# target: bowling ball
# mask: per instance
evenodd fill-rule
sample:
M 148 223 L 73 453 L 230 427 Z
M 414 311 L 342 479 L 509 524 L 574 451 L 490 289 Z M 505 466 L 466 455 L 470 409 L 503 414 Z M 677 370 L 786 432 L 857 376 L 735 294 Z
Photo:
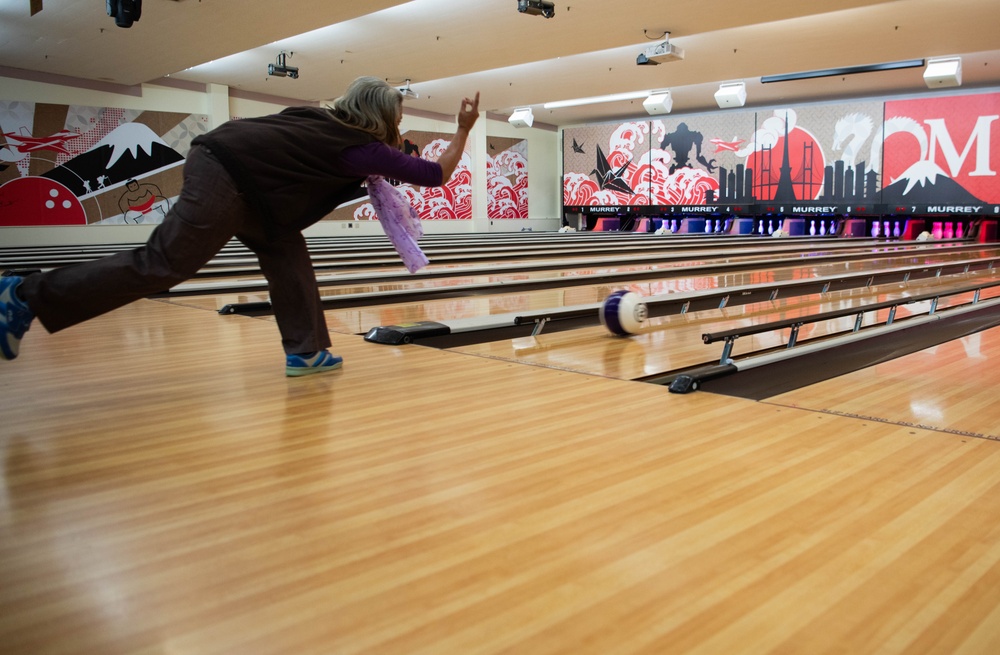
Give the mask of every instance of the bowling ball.
M 601 323 L 612 333 L 618 336 L 626 336 L 638 333 L 642 328 L 648 317 L 647 307 L 638 293 L 621 290 L 609 295 L 603 302 L 599 314 Z

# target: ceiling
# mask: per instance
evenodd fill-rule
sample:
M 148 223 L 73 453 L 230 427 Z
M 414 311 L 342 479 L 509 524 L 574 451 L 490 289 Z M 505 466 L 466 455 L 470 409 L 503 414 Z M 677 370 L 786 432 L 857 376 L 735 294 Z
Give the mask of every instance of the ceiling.
M 130 28 L 118 28 L 98 0 L 41 0 L 42 11 L 29 16 L 30 0 L 0 0 L 0 76 L 63 81 L 65 76 L 99 84 L 133 86 L 169 78 L 179 84 L 223 84 L 238 92 L 314 102 L 332 100 L 358 75 L 375 75 L 400 86 L 408 79 L 420 98 L 406 100 L 409 110 L 455 115 L 462 97 L 481 91 L 481 110 L 506 117 L 517 107 L 532 106 L 536 125 L 565 126 L 646 115 L 639 99 L 552 110 L 541 107 L 549 101 L 633 91 L 671 89 L 674 114 L 718 109 L 713 96 L 721 82 L 745 81 L 749 107 L 842 98 L 927 92 L 920 68 L 836 76 L 761 85 L 760 76 L 944 56 L 962 55 L 962 88 L 1000 87 L 1000 3 L 996 0 L 899 0 L 884 2 L 853 0 L 755 0 L 556 0 L 553 19 L 517 12 L 517 0 L 364 0 L 144 0 L 141 19 Z M 651 66 L 636 66 L 637 54 L 667 38 L 685 52 L 682 60 Z M 300 79 L 268 77 L 265 69 L 285 50 L 288 65 L 300 68 Z

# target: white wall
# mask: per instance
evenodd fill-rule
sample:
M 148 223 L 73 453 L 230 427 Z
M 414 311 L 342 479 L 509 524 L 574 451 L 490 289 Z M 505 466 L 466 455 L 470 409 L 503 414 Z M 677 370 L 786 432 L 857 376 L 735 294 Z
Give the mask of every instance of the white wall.
M 538 129 L 515 129 L 505 121 L 491 120 L 484 116 L 477 124 L 471 139 L 472 158 L 476 169 L 473 197 L 473 219 L 469 221 L 427 221 L 423 223 L 426 233 L 514 231 L 527 227 L 536 230 L 557 230 L 561 221 L 561 142 L 558 132 Z M 124 89 L 120 92 L 0 77 L 3 99 L 28 102 L 202 114 L 207 114 L 212 128 L 232 116 L 247 117 L 274 113 L 298 101 L 279 99 L 251 99 L 230 96 L 228 87 L 216 85 L 200 90 L 146 84 L 137 89 Z M 529 172 L 529 219 L 490 221 L 486 216 L 485 142 L 487 134 L 528 140 Z M 95 225 L 68 227 L 0 227 L 0 247 L 117 243 L 143 243 L 155 225 Z M 305 231 L 308 236 L 341 236 L 382 234 L 377 222 L 322 221 Z M 454 132 L 455 122 L 418 115 L 404 115 L 402 130 Z

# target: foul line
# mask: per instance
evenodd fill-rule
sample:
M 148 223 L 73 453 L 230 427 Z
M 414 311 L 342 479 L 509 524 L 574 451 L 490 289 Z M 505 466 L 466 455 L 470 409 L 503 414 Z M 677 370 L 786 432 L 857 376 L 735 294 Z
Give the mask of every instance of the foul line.
M 826 409 L 815 409 L 811 408 L 797 407 L 799 409 L 806 409 L 820 413 L 875 422 L 911 428 L 920 429 L 944 433 L 957 436 L 961 436 L 996 441 L 1000 441 L 1000 436 L 939 427 L 902 421 L 898 421 L 884 418 Z M 777 406 L 792 408 L 792 406 L 775 403 L 765 403 Z

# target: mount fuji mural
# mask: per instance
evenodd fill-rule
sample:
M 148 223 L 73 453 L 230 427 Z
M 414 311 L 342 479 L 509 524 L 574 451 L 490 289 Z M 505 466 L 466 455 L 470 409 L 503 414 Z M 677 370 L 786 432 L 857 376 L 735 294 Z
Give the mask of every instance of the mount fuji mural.
M 953 179 L 934 162 L 923 160 L 914 164 L 895 181 L 882 190 L 882 202 L 891 205 L 908 205 L 912 206 L 949 204 L 963 206 L 984 205 L 985 201 L 976 197 Z
M 42 175 L 60 183 L 79 197 L 89 194 L 100 188 L 111 187 L 183 162 L 184 157 L 168 145 L 151 129 L 142 123 L 124 123 L 105 137 L 90 150 Z
M 0 168 L 0 226 L 75 225 L 151 223 L 161 222 L 174 198 L 180 192 L 184 159 L 194 137 L 208 130 L 208 117 L 204 115 L 34 103 L 0 100 L 0 160 L 14 164 Z
M 1000 184 L 996 164 L 1000 155 L 1000 94 L 977 94 L 962 97 L 960 103 L 954 98 L 928 98 L 885 102 L 885 119 L 879 143 L 882 149 L 882 201 L 885 205 L 903 207 L 915 213 L 942 213 L 950 211 L 972 211 L 985 214 L 987 206 L 1000 204 Z

